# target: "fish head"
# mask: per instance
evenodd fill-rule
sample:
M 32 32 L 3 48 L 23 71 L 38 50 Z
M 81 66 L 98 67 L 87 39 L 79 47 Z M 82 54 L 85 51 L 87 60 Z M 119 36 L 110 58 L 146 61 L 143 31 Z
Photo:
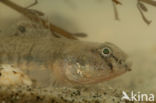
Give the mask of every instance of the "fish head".
M 73 48 L 69 46 L 68 50 L 65 50 L 63 56 L 63 62 L 59 65 L 61 65 L 61 70 L 64 76 L 63 78 L 67 81 L 71 83 L 83 85 L 93 84 L 100 83 L 104 81 L 109 80 L 127 72 L 131 70 L 130 68 L 131 68 L 129 61 L 128 63 L 128 58 L 127 54 L 114 44 L 107 42 L 103 43 L 84 43 L 82 46 L 75 44 Z

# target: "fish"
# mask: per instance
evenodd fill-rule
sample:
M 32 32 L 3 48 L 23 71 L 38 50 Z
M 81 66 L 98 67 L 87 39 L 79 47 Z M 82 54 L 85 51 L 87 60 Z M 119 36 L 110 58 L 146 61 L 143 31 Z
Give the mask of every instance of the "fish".
M 33 25 L 29 25 L 22 24 L 15 26 L 14 24 L 15 30 L 10 30 L 8 34 L 4 32 L 0 33 L 0 65 L 7 64 L 12 65 L 12 68 L 20 69 L 16 71 L 20 71 L 19 73 L 23 75 L 29 80 L 33 80 L 28 82 L 31 84 L 31 82 L 33 86 L 45 87 L 60 86 L 81 86 L 98 84 L 103 82 L 117 77 L 131 70 L 131 66 L 128 60 L 128 55 L 124 51 L 114 44 L 109 42 L 100 43 L 96 42 L 86 41 L 74 39 L 69 39 L 67 36 L 59 38 L 52 36 L 50 31 L 44 27 L 39 24 L 35 22 Z M 0 0 L 1 1 L 8 1 L 10 0 Z M 1 74 L 1 69 L 0 72 Z M 2 73 L 0 76 L 1 77 Z M 18 77 L 20 76 L 15 76 Z M 11 83 L 14 84 L 16 83 Z
M 17 25 L 17 30 L 12 30 L 8 33 L 2 34 L 0 36 L 0 64 L 8 64 L 12 65 L 16 68 L 18 68 L 28 77 L 40 86 L 43 87 L 47 87 L 55 85 L 71 86 L 80 85 L 88 85 L 100 83 L 111 79 L 121 75 L 131 70 L 131 66 L 129 65 L 128 58 L 127 54 L 113 43 L 107 42 L 102 43 L 87 41 L 77 40 L 73 40 L 65 38 L 58 38 L 51 36 L 51 32 L 47 30 L 38 28 L 40 29 L 30 27 L 26 27 L 26 25 L 22 25 L 25 31 L 21 31 Z M 12 33 L 12 35 L 9 34 Z

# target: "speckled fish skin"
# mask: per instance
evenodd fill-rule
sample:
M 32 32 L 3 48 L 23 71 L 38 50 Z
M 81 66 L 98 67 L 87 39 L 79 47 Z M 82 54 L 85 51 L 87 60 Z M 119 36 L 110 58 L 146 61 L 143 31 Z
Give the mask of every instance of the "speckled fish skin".
M 4 33 L 0 35 L 1 40 L 0 41 L 0 64 L 11 64 L 21 69 L 25 73 L 37 84 L 44 87 L 56 85 L 66 86 L 67 85 L 87 85 L 100 83 L 109 79 L 114 78 L 130 70 L 130 66 L 127 62 L 127 55 L 118 47 L 113 44 L 108 42 L 103 43 L 99 43 L 77 40 L 71 40 L 64 38 L 58 38 L 51 36 L 51 33 L 45 30 L 34 28 L 32 29 L 25 27 L 26 31 L 24 32 L 14 31 L 10 31 L 10 34 Z M 103 48 L 108 48 L 111 50 L 111 54 L 106 57 L 102 55 Z M 14 35 L 9 35 L 12 33 Z

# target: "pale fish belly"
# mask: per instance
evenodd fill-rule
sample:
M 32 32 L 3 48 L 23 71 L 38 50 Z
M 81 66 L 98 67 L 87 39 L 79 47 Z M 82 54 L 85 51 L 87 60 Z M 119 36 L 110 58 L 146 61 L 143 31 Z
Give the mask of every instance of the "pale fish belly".
M 53 78 L 54 80 L 52 73 L 52 69 L 48 69 L 48 66 L 43 65 L 39 63 L 33 62 L 26 62 L 14 63 L 16 62 L 9 63 L 5 62 L 8 64 L 0 64 L 0 86 L 25 86 L 42 87 L 49 87 L 53 85 Z
M 7 64 L 1 64 L 0 67 L 0 83 L 1 87 L 2 85 L 6 86 L 13 85 L 26 85 L 31 86 L 32 84 L 32 82 L 30 78 L 18 68 L 15 68 L 14 66 Z

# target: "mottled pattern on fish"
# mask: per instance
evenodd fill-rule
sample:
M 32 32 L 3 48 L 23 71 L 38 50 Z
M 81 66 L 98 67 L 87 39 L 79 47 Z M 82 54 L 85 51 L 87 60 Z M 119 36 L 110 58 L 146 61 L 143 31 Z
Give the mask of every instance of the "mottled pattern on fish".
M 130 70 L 130 66 L 127 62 L 127 55 L 119 48 L 113 44 L 108 42 L 103 43 L 99 43 L 77 40 L 72 40 L 64 38 L 57 38 L 53 37 L 49 31 L 42 28 L 38 28 L 38 25 L 36 25 L 37 28 L 30 27 L 24 24 L 20 24 L 10 31 L 11 32 L 1 34 L 0 37 L 1 38 L 0 43 L 0 64 L 10 64 L 18 68 L 31 78 L 34 84 L 44 87 L 56 85 L 66 86 L 70 85 L 87 85 L 100 83 L 120 75 Z M 19 30 L 19 26 L 23 27 L 24 31 Z

